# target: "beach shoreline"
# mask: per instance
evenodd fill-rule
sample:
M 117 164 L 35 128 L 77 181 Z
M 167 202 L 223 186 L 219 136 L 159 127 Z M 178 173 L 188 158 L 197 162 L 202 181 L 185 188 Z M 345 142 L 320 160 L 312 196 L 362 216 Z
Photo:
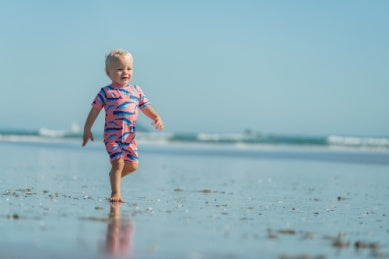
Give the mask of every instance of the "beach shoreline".
M 135 258 L 296 258 L 306 255 L 315 258 L 374 258 L 387 256 L 389 251 L 388 201 L 389 195 L 387 152 L 346 151 L 273 148 L 243 148 L 238 150 L 236 146 L 182 145 L 162 145 L 140 144 L 141 163 L 138 172 L 123 179 L 122 186 L 125 203 L 120 206 L 118 219 L 113 219 L 109 201 L 108 162 L 106 153 L 101 143 L 95 143 L 83 149 L 76 143 L 10 143 L 0 142 L 0 149 L 5 155 L 0 167 L 6 174 L 0 181 L 3 187 L 1 205 L 4 209 L 0 216 L 0 228 L 3 234 L 0 240 L 0 258 L 49 258 L 54 255 L 59 258 L 106 258 L 113 255 L 105 248 L 111 243 L 118 247 L 122 257 L 131 255 Z M 115 238 L 109 229 L 116 229 L 120 234 Z

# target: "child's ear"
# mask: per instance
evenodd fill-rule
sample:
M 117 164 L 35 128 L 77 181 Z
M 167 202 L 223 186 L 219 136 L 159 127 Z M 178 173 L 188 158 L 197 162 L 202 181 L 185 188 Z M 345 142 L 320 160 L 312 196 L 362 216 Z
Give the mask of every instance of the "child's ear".
M 105 71 L 108 77 L 110 77 L 109 72 L 109 71 L 106 67 Z

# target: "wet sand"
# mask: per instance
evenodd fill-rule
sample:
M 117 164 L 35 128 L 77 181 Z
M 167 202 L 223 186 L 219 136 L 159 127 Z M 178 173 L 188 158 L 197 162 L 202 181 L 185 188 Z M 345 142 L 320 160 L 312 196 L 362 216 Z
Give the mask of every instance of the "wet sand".
M 124 178 L 122 184 L 122 195 L 126 202 L 118 206 L 111 206 L 107 199 L 110 193 L 108 176 L 109 166 L 102 143 L 95 143 L 83 149 L 76 143 L 10 143 L 0 142 L 1 159 L 0 228 L 0 258 L 250 258 L 389 258 L 389 165 L 373 161 L 386 161 L 389 153 L 381 152 L 367 162 L 356 158 L 365 157 L 363 152 L 296 150 L 290 150 L 280 147 L 269 149 L 264 148 L 244 156 L 235 146 L 173 146 L 140 144 L 141 164 L 137 172 Z

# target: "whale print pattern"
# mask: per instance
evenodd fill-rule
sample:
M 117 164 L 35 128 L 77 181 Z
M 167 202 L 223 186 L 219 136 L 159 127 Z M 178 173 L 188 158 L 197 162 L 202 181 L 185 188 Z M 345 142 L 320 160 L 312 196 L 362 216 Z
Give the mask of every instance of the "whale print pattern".
M 109 85 L 100 89 L 92 104 L 93 107 L 100 110 L 103 108 L 105 109 L 105 114 L 104 141 L 111 160 L 122 158 L 127 161 L 137 162 L 138 158 L 137 153 L 137 147 L 135 139 L 135 134 L 136 122 L 138 115 L 138 108 L 142 109 L 150 105 L 150 101 L 144 94 L 140 86 L 138 85 L 129 84 L 123 87 L 116 87 Z
M 111 161 L 117 159 L 122 158 L 127 162 L 137 163 L 138 161 L 138 157 L 137 144 L 135 138 L 131 143 L 127 143 L 107 142 L 106 144 L 106 148 L 109 155 Z

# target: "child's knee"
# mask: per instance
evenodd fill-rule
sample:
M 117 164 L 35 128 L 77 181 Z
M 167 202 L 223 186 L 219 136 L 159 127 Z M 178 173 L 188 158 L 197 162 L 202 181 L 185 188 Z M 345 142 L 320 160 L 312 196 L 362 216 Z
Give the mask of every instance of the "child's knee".
M 111 161 L 112 169 L 116 171 L 122 171 L 125 166 L 125 163 L 123 159 L 116 159 Z
M 123 170 L 123 174 L 124 172 L 123 176 L 133 172 L 137 170 L 138 166 L 138 163 L 125 163 L 124 169 Z
M 137 171 L 138 165 L 138 163 L 126 163 L 125 166 L 125 170 L 127 173 L 134 172 L 136 169 Z

